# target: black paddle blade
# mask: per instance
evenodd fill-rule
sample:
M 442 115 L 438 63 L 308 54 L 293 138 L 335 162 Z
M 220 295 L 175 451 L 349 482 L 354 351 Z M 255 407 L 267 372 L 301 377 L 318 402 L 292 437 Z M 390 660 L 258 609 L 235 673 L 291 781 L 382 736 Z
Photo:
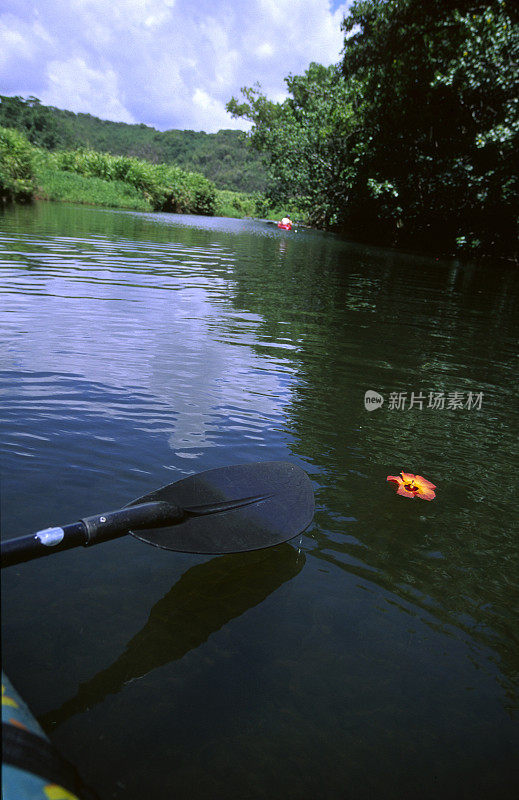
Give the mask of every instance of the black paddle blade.
M 309 476 L 296 465 L 284 462 L 262 462 L 213 469 L 186 478 L 155 491 L 132 502 L 130 506 L 146 502 L 163 501 L 180 507 L 184 512 L 182 519 L 174 525 L 129 532 L 137 539 L 167 550 L 205 554 L 220 554 L 254 550 L 279 544 L 292 538 L 308 527 L 314 515 L 314 495 Z

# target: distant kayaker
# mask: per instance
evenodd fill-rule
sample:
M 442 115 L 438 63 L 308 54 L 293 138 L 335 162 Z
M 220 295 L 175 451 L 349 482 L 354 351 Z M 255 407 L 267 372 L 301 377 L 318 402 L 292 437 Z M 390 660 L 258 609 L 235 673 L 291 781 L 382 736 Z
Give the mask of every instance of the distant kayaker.
M 290 226 L 293 224 L 289 215 L 287 215 L 281 220 L 281 224 L 285 226 Z

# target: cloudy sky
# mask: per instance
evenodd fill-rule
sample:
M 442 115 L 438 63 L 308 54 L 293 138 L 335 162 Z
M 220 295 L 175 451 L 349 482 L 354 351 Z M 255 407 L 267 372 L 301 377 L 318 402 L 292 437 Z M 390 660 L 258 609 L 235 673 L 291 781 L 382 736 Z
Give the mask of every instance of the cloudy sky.
M 245 121 L 231 119 L 224 107 L 232 95 L 239 96 L 240 87 L 259 81 L 269 98 L 280 101 L 285 95 L 284 76 L 302 73 L 312 60 L 325 64 L 338 62 L 344 39 L 339 26 L 351 0 L 207 0 L 23 0 L 2 0 L 0 7 L 0 94 L 38 97 L 45 104 L 113 120 L 151 125 L 161 130 L 176 128 L 214 132 L 222 128 L 247 128 Z

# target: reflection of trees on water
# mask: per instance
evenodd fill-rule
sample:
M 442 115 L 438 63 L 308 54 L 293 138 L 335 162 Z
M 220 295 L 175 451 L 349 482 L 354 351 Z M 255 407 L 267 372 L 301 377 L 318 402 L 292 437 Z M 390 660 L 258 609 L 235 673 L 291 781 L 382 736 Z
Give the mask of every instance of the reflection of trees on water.
M 233 303 L 263 317 L 256 332 L 264 355 L 270 342 L 285 341 L 291 344 L 282 354 L 297 374 L 286 411 L 290 433 L 296 437 L 296 453 L 316 465 L 319 484 L 318 545 L 311 554 L 376 583 L 433 615 L 441 625 L 452 624 L 498 654 L 502 671 L 514 682 L 519 672 L 516 612 L 512 600 L 519 570 L 517 540 L 511 499 L 517 496 L 517 477 L 509 462 L 518 431 L 516 404 L 517 349 L 514 331 L 518 297 L 516 277 L 510 267 L 493 265 L 467 265 L 346 244 L 335 238 L 317 238 L 306 246 L 290 240 L 284 262 L 264 260 L 261 291 L 250 293 L 250 275 L 237 264 L 234 273 L 238 288 Z M 390 392 L 484 392 L 483 410 L 389 410 L 386 403 Z M 432 504 L 396 498 L 384 478 L 403 469 L 424 474 L 438 484 L 437 498 Z M 363 397 L 367 388 L 379 391 L 387 398 L 383 409 L 368 414 L 363 408 Z M 356 523 L 344 524 L 343 517 L 354 517 Z M 279 351 L 272 348 L 272 358 L 279 358 Z
M 400 547 L 391 552 L 387 538 L 379 537 L 380 548 L 374 542 L 367 547 L 348 536 L 348 531 L 358 529 L 343 527 L 345 543 L 330 540 L 326 533 L 316 534 L 318 544 L 306 553 L 345 571 L 349 575 L 378 586 L 385 592 L 391 593 L 393 600 L 386 596 L 386 601 L 396 606 L 412 618 L 419 617 L 421 621 L 449 636 L 464 637 L 492 650 L 499 656 L 498 667 L 503 676 L 501 682 L 510 702 L 510 711 L 518 706 L 517 681 L 519 677 L 519 663 L 516 632 L 511 618 L 506 609 L 495 609 L 489 599 L 492 592 L 476 592 L 474 585 L 478 578 L 458 579 L 460 570 L 449 555 L 440 555 L 439 551 L 432 551 L 427 558 L 419 545 L 410 546 L 405 554 Z M 380 518 L 373 523 L 380 526 Z M 411 533 L 415 539 L 416 529 Z M 489 576 L 492 581 L 492 567 Z M 427 561 L 434 565 L 431 569 Z
M 104 700 L 107 695 L 117 693 L 127 684 L 144 676 L 156 668 L 179 659 L 205 642 L 211 634 L 219 630 L 230 621 L 262 602 L 273 592 L 300 572 L 305 563 L 305 556 L 290 545 L 285 543 L 276 547 L 263 550 L 220 556 L 190 568 L 161 600 L 152 608 L 147 623 L 128 643 L 125 650 L 114 663 L 80 686 L 76 696 L 68 700 L 58 709 L 49 712 L 40 720 L 44 726 L 54 728 L 76 714 L 81 713 Z

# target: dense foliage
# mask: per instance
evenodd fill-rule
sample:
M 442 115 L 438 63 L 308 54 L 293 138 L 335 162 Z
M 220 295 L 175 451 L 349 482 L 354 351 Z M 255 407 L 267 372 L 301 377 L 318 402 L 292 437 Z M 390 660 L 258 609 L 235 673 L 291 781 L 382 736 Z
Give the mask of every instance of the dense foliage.
M 35 189 L 34 174 L 33 149 L 25 137 L 15 130 L 6 128 L 0 127 L 0 201 L 8 201 L 27 202 L 31 200 Z
M 161 164 L 153 164 L 136 158 L 112 155 L 91 150 L 81 149 L 73 151 L 57 151 L 48 157 L 57 170 L 73 172 L 89 177 L 96 177 L 108 181 L 121 181 L 138 189 L 150 203 L 153 210 L 212 215 L 215 209 L 216 189 L 214 184 L 201 175 L 185 172 L 177 167 Z
M 32 146 L 24 136 L 14 129 L 0 128 L 0 198 L 5 200 L 30 201 L 35 194 L 45 198 L 114 206 L 207 215 L 213 215 L 216 209 L 217 191 L 213 183 L 202 175 L 186 172 L 177 167 L 163 164 L 154 164 L 134 158 L 111 155 L 90 150 L 60 151 L 51 152 Z
M 68 150 L 80 147 L 112 154 L 129 156 L 155 163 L 174 165 L 186 171 L 200 173 L 213 181 L 219 188 L 244 192 L 264 191 L 265 183 L 265 172 L 260 155 L 249 147 L 245 134 L 239 131 L 222 130 L 215 134 L 201 132 L 174 130 L 163 132 L 142 124 L 134 125 L 103 120 L 88 114 L 77 114 L 41 104 L 37 98 L 8 97 L 0 95 L 0 125 L 16 128 L 25 134 L 32 144 L 51 150 Z
M 503 0 L 481 3 L 470 0 L 436 0 L 424 4 L 415 0 L 393 0 L 383 3 L 366 0 L 355 3 L 343 27 L 354 34 L 346 40 L 343 69 L 346 80 L 354 77 L 364 84 L 362 122 L 365 144 L 358 169 L 365 181 L 359 192 L 356 209 L 348 221 L 355 228 L 366 219 L 374 223 L 380 215 L 389 230 L 400 221 L 404 230 L 430 245 L 441 235 L 441 241 L 505 252 L 516 241 L 517 182 L 513 158 L 519 136 L 518 91 L 519 36 L 514 13 Z M 369 190 L 368 179 L 374 180 L 374 188 L 385 187 L 379 194 Z
M 108 208 L 117 208 L 142 211 L 151 211 L 151 206 L 142 193 L 133 186 L 122 181 L 108 181 L 95 177 L 89 177 L 76 173 L 57 170 L 50 163 L 44 153 L 41 158 L 36 157 L 35 178 L 37 187 L 36 194 L 39 199 L 78 204 L 91 205 Z
M 514 159 L 519 137 L 518 90 L 519 33 L 516 7 L 501 0 L 429 0 L 355 0 L 342 26 L 346 33 L 343 64 L 327 68 L 312 63 L 303 76 L 289 76 L 286 81 L 291 96 L 282 103 L 272 103 L 255 87 L 242 90 L 247 102 L 230 101 L 227 108 L 235 115 L 253 120 L 252 145 L 269 156 L 270 198 L 278 202 L 297 196 L 315 224 L 339 228 L 356 237 L 387 243 L 402 243 L 446 251 L 461 250 L 508 255 L 516 253 L 518 185 Z

